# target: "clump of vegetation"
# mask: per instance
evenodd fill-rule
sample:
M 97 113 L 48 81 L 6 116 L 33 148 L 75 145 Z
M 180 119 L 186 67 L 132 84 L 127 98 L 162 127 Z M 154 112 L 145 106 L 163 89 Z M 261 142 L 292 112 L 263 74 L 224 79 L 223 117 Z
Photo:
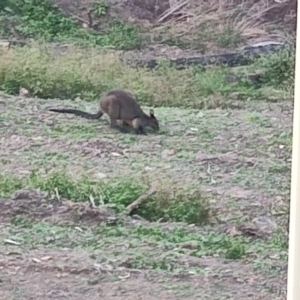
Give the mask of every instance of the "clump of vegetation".
M 57 196 L 77 202 L 89 202 L 92 198 L 95 205 L 106 205 L 117 212 L 122 212 L 126 207 L 140 196 L 145 191 L 145 183 L 136 181 L 120 179 L 104 183 L 83 176 L 80 180 L 73 180 L 64 173 L 55 173 L 45 176 L 41 176 L 33 172 L 28 178 L 20 179 L 16 178 L 0 177 L 0 184 L 1 196 L 7 196 L 17 189 L 28 187 L 39 189 L 43 191 L 49 192 L 50 196 L 55 198 Z M 165 189 L 161 189 L 155 196 L 151 197 L 142 205 L 133 212 L 139 215 L 150 221 L 174 221 L 198 224 L 202 224 L 207 222 L 210 216 L 210 208 L 208 199 L 202 192 L 198 191 L 192 193 L 180 192 L 169 192 Z
M 255 67 L 262 69 L 262 80 L 263 84 L 279 88 L 286 90 L 293 90 L 294 85 L 295 71 L 295 47 L 291 47 L 290 49 L 283 50 L 270 55 L 266 55 L 260 59 L 255 62 Z
M 118 21 L 112 21 L 104 32 L 99 33 L 92 28 L 84 28 L 72 19 L 66 16 L 59 10 L 57 6 L 52 3 L 48 0 L 15 0 L 6 0 L 1 2 L 0 7 L 1 22 L 5 25 L 2 34 L 7 36 L 16 34 L 21 37 L 42 39 L 48 41 L 70 41 L 85 45 L 88 44 L 92 45 L 109 46 L 115 47 L 119 49 L 132 49 L 141 47 L 146 41 L 141 35 L 138 27 L 132 24 L 128 24 Z M 105 14 L 108 7 L 105 3 L 95 3 L 95 13 L 101 16 Z M 13 27 L 13 33 L 11 31 Z
M 153 198 L 148 200 L 137 209 L 137 213 L 148 220 L 153 221 L 159 220 L 164 222 L 169 220 L 177 222 L 184 222 L 190 224 L 196 224 L 198 225 L 206 223 L 209 219 L 211 214 L 210 205 L 207 195 L 203 192 L 198 190 L 192 191 L 171 191 L 166 189 L 166 186 L 162 186 L 161 188 Z

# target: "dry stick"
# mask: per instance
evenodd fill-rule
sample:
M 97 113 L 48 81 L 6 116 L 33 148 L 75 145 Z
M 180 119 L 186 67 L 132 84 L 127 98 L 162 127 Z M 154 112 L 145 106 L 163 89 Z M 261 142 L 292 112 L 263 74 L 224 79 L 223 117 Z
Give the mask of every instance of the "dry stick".
M 185 1 L 183 1 L 176 4 L 172 7 L 171 7 L 167 10 L 157 19 L 157 23 L 159 23 L 163 21 L 169 16 L 175 12 L 180 9 L 184 6 L 188 4 L 190 2 L 187 0 Z
M 126 207 L 126 209 L 129 214 L 135 209 L 139 206 L 151 196 L 155 194 L 157 192 L 156 188 L 152 187 L 149 189 L 144 193 L 140 196 L 134 201 Z

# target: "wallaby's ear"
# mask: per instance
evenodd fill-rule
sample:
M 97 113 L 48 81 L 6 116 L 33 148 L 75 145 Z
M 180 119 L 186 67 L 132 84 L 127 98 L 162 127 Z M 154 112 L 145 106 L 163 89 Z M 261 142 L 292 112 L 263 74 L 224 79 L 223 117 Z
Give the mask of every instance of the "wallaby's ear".
M 150 109 L 150 116 L 151 118 L 155 118 L 154 112 L 153 109 Z

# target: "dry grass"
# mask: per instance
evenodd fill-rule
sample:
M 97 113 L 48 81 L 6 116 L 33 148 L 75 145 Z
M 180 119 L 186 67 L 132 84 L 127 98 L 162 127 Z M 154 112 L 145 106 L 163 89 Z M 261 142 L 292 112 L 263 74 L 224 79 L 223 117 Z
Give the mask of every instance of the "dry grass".
M 269 39 L 277 40 L 283 38 L 284 34 L 283 30 L 278 30 L 280 24 L 285 24 L 285 30 L 294 31 L 296 22 L 296 0 L 290 0 L 280 3 L 268 0 L 252 1 L 210 0 L 208 1 L 186 1 L 188 0 L 174 1 L 170 1 L 170 7 L 156 19 L 158 25 L 153 32 L 154 36 L 165 35 L 165 40 L 170 37 L 183 39 L 187 43 L 193 44 L 193 40 L 202 39 L 205 34 L 211 38 L 216 35 L 224 33 L 224 28 L 230 27 L 232 31 L 238 33 L 240 37 L 240 42 L 254 42 Z M 206 39 L 206 43 L 212 42 Z M 212 48 L 209 44 L 207 48 Z

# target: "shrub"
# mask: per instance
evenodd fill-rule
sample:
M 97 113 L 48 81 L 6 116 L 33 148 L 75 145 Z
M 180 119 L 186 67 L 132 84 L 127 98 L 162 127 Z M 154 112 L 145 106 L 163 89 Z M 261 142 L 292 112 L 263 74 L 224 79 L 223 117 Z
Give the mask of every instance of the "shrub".
M 270 55 L 267 55 L 258 60 L 255 64 L 258 68 L 262 69 L 262 80 L 265 85 L 273 86 L 279 88 L 287 90 L 292 89 L 294 85 L 295 69 L 295 49 L 291 48 L 289 49 L 280 51 Z

